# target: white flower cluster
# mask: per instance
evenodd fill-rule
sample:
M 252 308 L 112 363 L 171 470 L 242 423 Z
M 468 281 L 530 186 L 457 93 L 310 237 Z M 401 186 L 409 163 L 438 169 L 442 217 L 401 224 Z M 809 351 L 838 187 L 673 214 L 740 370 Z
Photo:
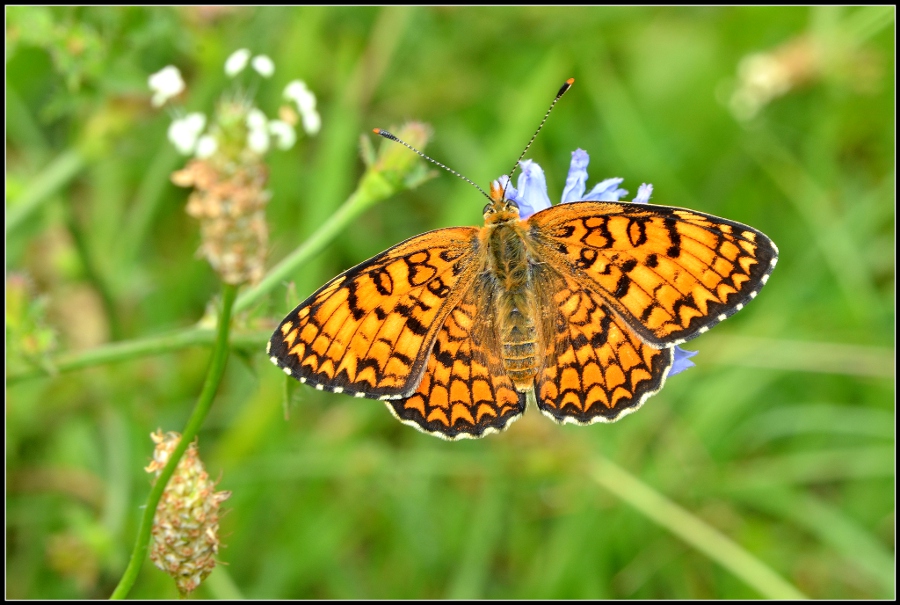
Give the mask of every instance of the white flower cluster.
M 732 113 L 739 121 L 748 121 L 756 117 L 763 108 L 776 99 L 820 77 L 825 63 L 820 46 L 807 36 L 799 36 L 768 52 L 750 54 L 741 59 L 737 67 L 738 74 L 737 85 L 728 102 Z
M 296 114 L 291 110 L 282 112 L 287 118 L 269 120 L 263 111 L 249 104 L 246 119 L 247 134 L 246 148 L 259 155 L 265 154 L 272 145 L 283 150 L 290 149 L 296 143 L 297 135 L 293 125 L 296 121 Z M 211 157 L 219 150 L 220 142 L 213 133 L 215 128 L 206 129 L 208 120 L 203 113 L 194 112 L 175 118 L 168 130 L 168 137 L 179 153 L 187 156 L 193 155 L 201 159 Z M 283 93 L 284 98 L 294 102 L 300 115 L 304 131 L 311 136 L 317 134 L 321 127 L 321 118 L 316 109 L 316 97 L 302 80 L 294 80 L 288 84 Z M 157 108 L 184 91 L 185 84 L 177 67 L 170 65 L 151 75 L 147 82 L 153 94 L 151 104 Z M 275 66 L 271 58 L 265 55 L 254 55 L 247 49 L 239 49 L 230 55 L 225 63 L 225 73 L 230 77 L 235 77 L 249 65 L 262 77 L 269 78 L 274 74 Z
M 284 98 L 294 101 L 302 118 L 303 126 L 307 134 L 314 135 L 320 130 L 321 124 L 321 119 L 319 114 L 316 109 L 316 97 L 308 88 L 304 81 L 300 80 L 294 80 L 287 85 L 283 94 Z
M 185 89 L 185 84 L 177 67 L 170 65 L 151 75 L 148 79 L 148 86 L 154 93 L 151 103 L 155 107 L 159 107 L 166 103 L 169 99 L 178 95 Z
M 273 75 L 275 68 L 274 62 L 266 55 L 257 55 L 251 59 L 251 52 L 247 49 L 239 49 L 230 55 L 225 63 L 225 73 L 230 77 L 234 77 L 238 74 L 243 71 L 249 62 L 252 68 L 263 77 L 268 78 Z

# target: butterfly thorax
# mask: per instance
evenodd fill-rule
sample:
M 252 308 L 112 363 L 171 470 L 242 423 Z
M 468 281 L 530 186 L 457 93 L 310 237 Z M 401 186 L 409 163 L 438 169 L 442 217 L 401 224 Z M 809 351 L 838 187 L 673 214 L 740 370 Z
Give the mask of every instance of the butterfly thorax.
M 502 203 L 494 203 L 485 209 L 485 226 L 482 230 L 480 238 L 485 253 L 484 282 L 491 291 L 492 309 L 484 311 L 494 313 L 493 322 L 504 368 L 518 391 L 526 391 L 532 387 L 538 370 L 539 349 L 537 323 L 537 308 L 532 280 L 531 259 L 525 241 L 527 234 L 516 205 L 504 199 Z

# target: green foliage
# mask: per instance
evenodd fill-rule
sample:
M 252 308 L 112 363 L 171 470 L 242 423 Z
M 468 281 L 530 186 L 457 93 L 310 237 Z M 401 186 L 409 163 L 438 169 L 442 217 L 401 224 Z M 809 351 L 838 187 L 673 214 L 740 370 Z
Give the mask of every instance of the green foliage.
M 182 430 L 202 388 L 213 338 L 202 318 L 219 289 L 211 269 L 195 257 L 200 235 L 184 211 L 187 193 L 169 183 L 169 174 L 184 165 L 165 137 L 171 116 L 150 106 L 147 76 L 171 63 L 184 73 L 186 111 L 208 111 L 232 84 L 221 69 L 226 56 L 241 46 L 274 58 L 276 74 L 255 91 L 260 107 L 277 107 L 284 84 L 301 77 L 318 96 L 322 132 L 270 160 L 270 268 L 308 246 L 286 276 L 238 296 L 231 361 L 200 435 L 200 453 L 220 488 L 234 492 L 222 522 L 222 562 L 196 594 L 213 598 L 756 598 L 800 594 L 823 599 L 894 599 L 894 105 L 894 13 L 892 8 L 72 8 L 7 8 L 7 271 L 28 275 L 35 288 L 7 298 L 7 597 L 35 599 L 106 598 L 123 575 L 150 487 L 146 472 L 153 430 Z M 533 411 L 504 434 L 475 442 L 445 443 L 399 424 L 378 404 L 289 384 L 264 356 L 266 335 L 287 312 L 331 276 L 404 239 L 437 227 L 480 224 L 483 198 L 449 173 L 387 199 L 345 210 L 367 169 L 359 155 L 359 135 L 414 119 L 429 123 L 434 134 L 426 152 L 483 186 L 509 170 L 561 83 L 577 78 L 528 154 L 546 169 L 550 192 L 562 192 L 571 151 L 580 146 L 591 154 L 590 183 L 620 175 L 633 195 L 642 182 L 654 183 L 654 203 L 682 206 L 748 223 L 773 238 L 782 255 L 768 285 L 747 309 L 686 347 L 698 350 L 697 367 L 674 378 L 642 410 L 612 425 L 558 427 Z M 742 59 L 791 43 L 813 51 L 805 77 L 742 120 L 731 111 Z M 130 597 L 174 598 L 172 582 L 147 561 Z M 390 180 L 391 194 L 425 179 L 422 171 L 409 181 Z

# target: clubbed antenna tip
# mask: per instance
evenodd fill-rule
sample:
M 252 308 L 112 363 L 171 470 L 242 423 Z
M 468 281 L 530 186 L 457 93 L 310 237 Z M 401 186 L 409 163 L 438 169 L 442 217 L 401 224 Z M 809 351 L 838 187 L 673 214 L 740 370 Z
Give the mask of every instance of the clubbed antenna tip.
M 569 77 L 561 87 L 544 116 L 536 131 L 526 146 L 514 165 L 508 176 L 509 180 L 507 182 L 511 182 L 512 178 L 516 171 L 521 161 L 541 130 L 554 107 L 559 100 L 569 89 L 574 83 L 575 79 Z
M 373 131 L 374 133 L 383 137 L 387 139 L 399 142 L 399 140 L 396 136 L 389 132 L 378 128 L 374 128 Z
M 476 188 L 487 198 L 492 199 L 485 191 L 472 181 L 464 176 L 441 163 L 433 159 L 386 130 L 374 127 L 373 132 L 378 135 L 392 141 L 398 142 L 411 150 L 423 158 L 467 182 Z

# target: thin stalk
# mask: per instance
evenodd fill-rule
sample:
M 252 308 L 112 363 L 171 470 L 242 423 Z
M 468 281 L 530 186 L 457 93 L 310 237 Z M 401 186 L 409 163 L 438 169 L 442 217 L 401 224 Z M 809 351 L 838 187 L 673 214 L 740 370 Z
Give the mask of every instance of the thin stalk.
M 276 287 L 282 283 L 302 265 L 319 252 L 330 242 L 355 218 L 371 205 L 357 190 L 300 246 L 271 269 L 261 281 L 254 287 L 245 291 L 238 299 L 235 306 L 235 313 L 243 312 Z
M 78 222 L 73 204 L 64 204 L 65 212 L 65 222 L 73 241 L 87 279 L 99 296 L 110 328 L 111 340 L 116 341 L 122 338 L 121 324 L 119 320 L 119 314 L 115 302 L 115 297 L 110 287 L 109 281 L 101 270 L 92 253 L 88 241 L 89 237 Z
M 589 474 L 591 478 L 614 495 L 637 510 L 649 519 L 664 528 L 726 569 L 766 598 L 782 600 L 800 600 L 809 598 L 784 579 L 765 563 L 710 525 L 653 489 L 606 458 L 598 456 L 592 462 Z
M 10 206 L 6 218 L 6 232 L 7 236 L 12 233 L 29 217 L 38 210 L 83 170 L 87 163 L 82 153 L 74 149 L 68 149 L 60 154 L 37 175 L 29 181 L 28 185 L 19 198 Z
M 238 286 L 223 284 L 222 295 L 222 306 L 218 321 L 216 340 L 205 383 L 195 408 L 182 433 L 182 437 L 155 483 L 151 489 L 143 513 L 131 559 L 118 585 L 111 596 L 112 599 L 124 599 L 132 587 L 143 563 L 146 559 L 153 521 L 158 505 L 165 488 L 182 456 L 196 436 L 210 408 L 225 369 L 229 350 L 228 339 L 233 307 Z
M 193 346 L 205 346 L 215 343 L 216 332 L 210 329 L 194 327 L 177 332 L 163 335 L 112 343 L 85 351 L 67 353 L 51 358 L 47 365 L 56 373 L 62 373 L 110 363 L 118 363 L 153 355 L 172 352 Z M 36 365 L 30 366 L 18 365 L 7 369 L 7 386 L 26 380 L 50 375 L 46 368 Z M 232 337 L 230 344 L 233 348 L 245 349 L 257 346 L 261 349 L 271 334 L 269 330 L 238 333 Z

